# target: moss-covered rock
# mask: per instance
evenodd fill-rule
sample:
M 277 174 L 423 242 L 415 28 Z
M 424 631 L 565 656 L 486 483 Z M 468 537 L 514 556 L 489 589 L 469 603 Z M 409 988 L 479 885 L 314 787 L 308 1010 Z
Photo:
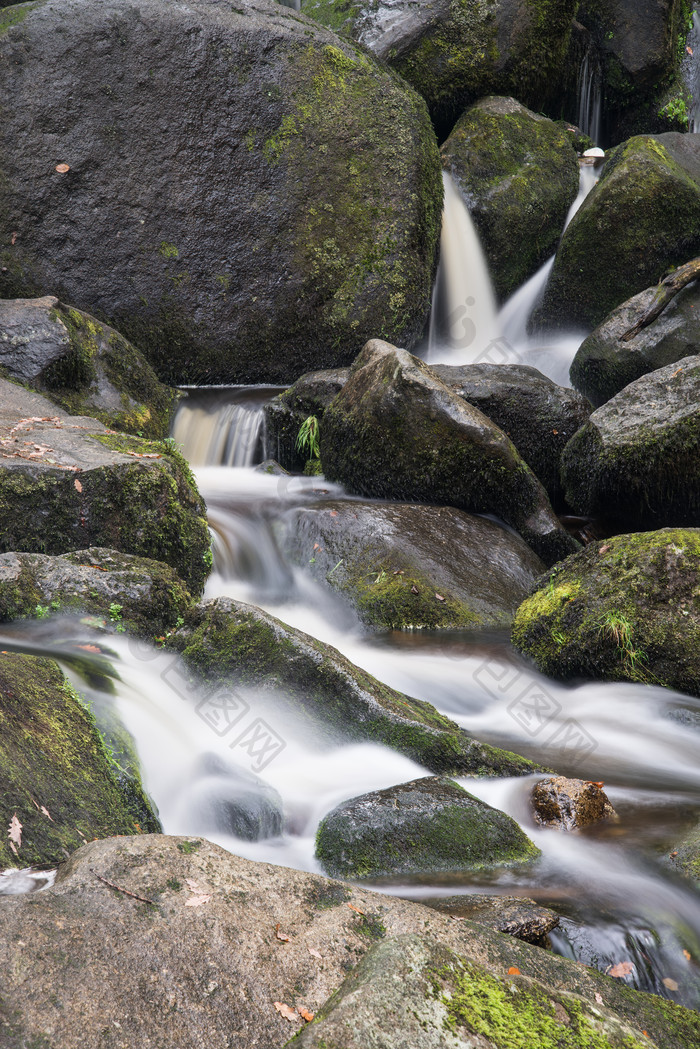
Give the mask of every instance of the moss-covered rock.
M 279 541 L 287 558 L 309 572 L 317 581 L 349 599 L 364 624 L 384 629 L 452 629 L 510 625 L 514 612 L 544 568 L 540 560 L 520 538 L 494 522 L 447 507 L 390 503 L 386 504 L 327 500 L 289 510 L 281 523 Z
M 303 473 L 309 458 L 308 449 L 298 446 L 297 442 L 302 425 L 311 415 L 317 419 L 320 428 L 325 410 L 346 382 L 348 374 L 348 369 L 330 369 L 305 374 L 287 390 L 270 401 L 264 406 L 265 428 L 265 445 L 266 455 L 273 458 L 287 470 L 292 472 Z
M 601 323 L 614 308 L 660 280 L 670 267 L 680 265 L 700 254 L 700 141 L 698 137 L 672 133 L 632 138 L 611 153 L 599 181 L 565 231 L 541 306 L 534 315 L 537 324 L 560 328 L 591 328 Z
M 427 703 L 406 696 L 378 682 L 367 673 L 351 663 L 336 650 L 285 624 L 256 608 L 224 598 L 202 603 L 191 616 L 186 629 L 178 631 L 170 641 L 181 651 L 188 667 L 210 683 L 251 687 L 280 696 L 297 720 L 312 726 L 314 737 L 326 742 L 342 739 L 369 740 L 395 748 L 435 773 L 518 775 L 536 770 L 532 762 L 513 754 L 478 742 Z
M 54 662 L 30 656 L 0 655 L 0 819 L 4 834 L 0 835 L 0 866 L 55 865 L 90 838 L 161 829 L 141 788 L 132 778 L 128 789 L 119 782 L 122 772 L 101 737 L 94 720 Z M 12 850 L 6 830 L 15 816 L 21 825 L 21 839 Z M 139 824 L 146 816 L 150 825 Z
M 143 351 L 161 378 L 169 382 L 291 382 L 306 370 L 348 364 L 366 339 L 378 334 L 412 346 L 421 337 L 430 305 L 442 209 L 442 186 L 437 145 L 423 99 L 364 50 L 272 0 L 194 0 L 185 7 L 162 0 L 141 0 L 137 9 L 116 1 L 65 0 L 26 7 L 22 21 L 0 35 L 0 97 L 13 99 L 0 124 L 0 298 L 53 294 L 111 324 Z
M 107 431 L 98 420 L 66 415 L 45 399 L 5 380 L 0 380 L 0 550 L 59 554 L 98 545 L 169 564 L 195 594 L 201 592 L 211 564 L 210 540 L 203 504 L 186 463 L 169 442 L 153 442 Z
M 459 186 L 478 231 L 497 294 L 502 301 L 524 284 L 555 251 L 570 207 L 577 195 L 579 184 L 579 172 L 576 153 L 564 131 L 552 121 L 527 109 L 514 99 L 492 96 L 479 101 L 461 116 L 441 150 L 444 164 Z
M 676 844 L 667 856 L 666 862 L 679 873 L 693 882 L 700 888 L 700 823 L 694 827 Z
M 160 383 L 151 367 L 137 349 L 115 331 L 87 314 L 65 306 L 52 296 L 36 299 L 0 300 L 0 366 L 7 376 L 38 390 L 71 414 L 95 416 L 110 428 L 138 434 L 149 438 L 166 439 L 169 433 L 171 417 L 179 395 L 177 391 Z
M 653 304 L 656 288 L 647 289 L 612 311 L 582 344 L 574 357 L 570 371 L 571 382 L 597 407 L 609 400 L 637 378 L 694 354 L 700 342 L 700 289 L 693 283 L 681 291 L 671 302 L 660 316 L 631 340 L 623 342 L 620 337 L 635 324 Z
M 602 544 L 594 543 L 556 567 L 541 581 L 539 589 L 523 603 L 516 615 L 512 635 L 514 645 L 533 660 L 540 671 L 556 678 L 622 680 L 661 685 L 700 696 L 700 599 L 697 586 L 700 575 L 700 529 L 665 529 L 655 532 L 616 536 Z
M 458 367 L 446 365 L 433 365 L 432 370 L 444 384 L 494 422 L 512 441 L 522 458 L 544 486 L 554 507 L 561 506 L 563 499 L 560 477 L 560 459 L 565 446 L 591 414 L 591 405 L 573 390 L 559 386 L 534 368 L 522 365 L 477 364 Z
M 415 4 L 405 0 L 371 0 L 366 5 L 353 0 L 302 0 L 302 10 L 322 23 L 363 43 L 400 73 L 425 98 L 438 131 L 444 138 L 465 106 L 491 93 L 510 93 L 537 109 L 553 94 L 565 61 L 577 0 L 439 0 L 430 4 Z
M 605 517 L 617 531 L 661 527 L 668 525 L 695 525 L 700 518 L 700 356 L 692 356 L 645 375 L 633 382 L 592 414 L 589 420 L 568 443 L 562 455 L 562 479 L 567 501 L 577 512 Z
M 316 838 L 316 856 L 325 871 L 332 876 L 357 880 L 464 870 L 487 869 L 531 861 L 540 853 L 513 819 L 471 795 L 452 780 L 441 777 L 429 777 L 363 795 L 340 804 L 321 821 Z
M 495 513 L 515 528 L 547 565 L 569 554 L 576 546 L 555 517 L 543 488 L 504 433 L 476 409 L 457 396 L 420 360 L 386 343 L 372 339 L 354 362 L 348 381 L 326 411 L 321 436 L 321 458 L 326 478 L 342 483 L 357 494 L 448 505 L 473 513 Z
M 72 614 L 85 613 L 103 618 L 107 626 L 119 632 L 124 631 L 151 638 L 174 628 L 182 621 L 192 600 L 186 588 L 173 569 L 162 563 L 102 548 L 90 548 L 57 556 L 13 552 L 0 555 L 0 621 L 6 622 L 21 618 L 36 617 L 42 618 L 50 614 Z

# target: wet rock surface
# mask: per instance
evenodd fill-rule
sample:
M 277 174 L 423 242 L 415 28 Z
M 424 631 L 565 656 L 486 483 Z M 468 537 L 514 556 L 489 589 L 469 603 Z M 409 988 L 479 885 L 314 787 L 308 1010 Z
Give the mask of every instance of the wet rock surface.
M 264 408 L 265 422 L 265 440 L 266 454 L 275 459 L 286 469 L 292 472 L 302 473 L 309 457 L 307 453 L 298 447 L 297 441 L 302 424 L 310 416 L 315 416 L 321 425 L 325 410 L 347 381 L 348 369 L 328 369 L 303 375 L 286 391 L 267 403 Z
M 187 797 L 187 819 L 204 833 L 224 833 L 250 842 L 277 836 L 281 833 L 283 824 L 283 802 L 278 792 L 258 776 L 246 769 L 224 761 L 215 754 L 204 754 L 191 773 L 195 782 Z
M 548 947 L 548 934 L 559 924 L 560 918 L 556 912 L 540 905 L 531 899 L 516 897 L 470 894 L 459 896 L 437 898 L 425 901 L 428 905 L 441 912 L 460 918 L 466 918 L 477 923 L 532 944 L 543 947 Z
M 382 341 L 369 341 L 353 365 L 349 379 L 325 413 L 321 441 L 321 460 L 327 479 L 340 482 L 357 494 L 448 505 L 470 512 L 494 513 L 513 526 L 544 562 L 549 565 L 570 553 L 576 546 L 556 518 L 544 490 L 504 433 L 481 413 L 457 396 L 419 359 Z
M 599 785 L 592 782 L 558 776 L 543 780 L 537 783 L 532 790 L 531 801 L 535 819 L 541 825 L 564 831 L 572 831 L 606 819 L 614 818 L 616 814 L 607 796 Z

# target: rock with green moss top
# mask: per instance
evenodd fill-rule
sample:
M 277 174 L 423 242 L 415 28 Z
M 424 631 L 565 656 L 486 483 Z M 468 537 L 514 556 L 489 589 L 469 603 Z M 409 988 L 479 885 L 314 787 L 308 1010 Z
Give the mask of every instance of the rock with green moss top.
M 286 391 L 267 403 L 264 408 L 265 424 L 265 444 L 266 454 L 272 457 L 289 471 L 303 473 L 308 460 L 307 451 L 297 446 L 300 428 L 307 418 L 314 415 L 319 422 L 319 430 L 325 410 L 347 381 L 348 369 L 329 369 L 305 374 Z
M 555 251 L 570 207 L 578 193 L 579 173 L 576 153 L 564 131 L 552 121 L 527 109 L 514 99 L 492 96 L 481 100 L 467 110 L 458 121 L 441 150 L 444 164 L 458 184 L 478 231 L 498 296 L 502 301 L 528 280 Z
M 618 531 L 678 525 L 695 525 L 700 519 L 700 356 L 692 356 L 650 373 L 634 381 L 592 414 L 589 420 L 568 443 L 562 455 L 562 479 L 568 504 L 577 512 L 606 518 Z
M 433 772 L 467 775 L 522 775 L 536 770 L 533 763 L 512 753 L 479 743 L 428 703 L 416 700 L 385 686 L 341 655 L 337 650 L 285 624 L 260 609 L 225 598 L 204 602 L 191 613 L 187 626 L 170 640 L 182 653 L 187 666 L 208 683 L 253 688 L 279 697 L 282 705 L 302 727 L 308 726 L 314 738 L 329 743 L 344 739 L 367 740 L 393 747 Z
M 110 428 L 139 434 L 148 438 L 165 439 L 169 433 L 171 417 L 178 398 L 178 392 L 160 383 L 151 367 L 139 351 L 115 331 L 87 314 L 65 306 L 52 296 L 36 299 L 0 300 L 0 366 L 8 376 L 39 390 L 71 414 L 95 416 Z
M 453 781 L 444 777 L 427 777 L 418 780 L 366 794 L 341 803 L 321 821 L 316 838 L 316 857 L 328 875 L 354 880 L 496 868 L 532 861 L 540 853 L 514 820 L 473 796 Z
M 279 541 L 288 559 L 306 568 L 318 582 L 347 597 L 365 625 L 389 629 L 473 628 L 510 625 L 514 612 L 543 570 L 542 562 L 519 537 L 490 520 L 466 514 L 451 507 L 391 503 L 385 504 L 326 500 L 287 511 L 281 523 Z
M 534 368 L 522 365 L 475 364 L 463 366 L 433 365 L 432 370 L 444 384 L 494 422 L 512 441 L 523 459 L 544 486 L 554 506 L 561 505 L 563 497 L 560 479 L 560 459 L 565 446 L 591 414 L 591 405 L 573 390 L 559 386 Z
M 0 661 L 0 818 L 4 829 L 16 818 L 21 826 L 12 851 L 7 832 L 0 836 L 0 866 L 54 865 L 65 860 L 67 853 L 79 847 L 86 839 L 161 829 L 139 783 L 131 782 L 128 789 L 119 781 L 122 773 L 100 735 L 94 719 L 65 680 L 59 667 L 52 660 L 20 655 L 2 655 Z
M 688 878 L 700 888 L 700 823 L 687 833 L 680 841 L 675 844 L 670 852 L 666 854 L 665 862 L 683 876 Z
M 172 568 L 162 563 L 104 548 L 90 548 L 58 556 L 15 552 L 0 554 L 0 621 L 5 622 L 20 618 L 43 617 L 52 614 L 70 614 L 85 613 L 102 617 L 106 625 L 119 632 L 124 630 L 151 638 L 173 629 L 182 622 L 192 600 L 185 586 Z
M 506 435 L 483 414 L 456 395 L 421 361 L 405 351 L 378 340 L 371 340 L 353 364 L 348 381 L 325 412 L 321 437 L 321 458 L 326 478 L 341 482 L 353 493 L 399 500 L 448 505 L 473 513 L 494 513 L 513 526 L 544 562 L 549 565 L 571 553 L 577 546 L 561 526 L 550 505 L 546 492 Z
M 440 135 L 446 135 L 465 106 L 492 92 L 511 93 L 537 109 L 551 96 L 562 71 L 577 5 L 576 0 L 438 0 L 432 3 L 412 3 L 408 0 L 370 0 L 366 4 L 355 0 L 301 0 L 302 11 L 340 33 L 355 38 L 398 71 L 425 98 Z
M 374 946 L 304 1029 L 286 1045 L 307 1049 L 364 1049 L 371 1044 L 387 1049 L 516 1049 L 637 1049 L 682 1046 L 684 1037 L 699 1030 L 693 1011 L 677 1008 L 678 1029 L 674 1031 L 672 1012 L 670 1038 L 653 1039 L 639 1017 L 630 1017 L 609 1004 L 595 1005 L 574 990 L 572 984 L 549 982 L 546 986 L 520 975 L 506 975 L 507 964 L 500 973 L 491 974 L 457 948 L 453 950 L 425 934 L 405 934 Z
M 195 595 L 201 592 L 211 564 L 210 539 L 205 516 L 205 508 L 186 463 L 169 442 L 154 442 L 108 432 L 96 419 L 67 415 L 46 399 L 6 380 L 0 380 L 0 550 L 54 554 L 95 546 L 106 547 L 169 564 Z
M 682 290 L 668 305 L 660 316 L 630 341 L 622 341 L 621 336 L 640 320 L 653 303 L 657 287 L 647 289 L 612 311 L 582 344 L 572 362 L 570 376 L 574 385 L 597 407 L 609 400 L 637 378 L 694 354 L 700 342 L 700 290 L 695 282 Z
M 144 353 L 162 380 L 172 383 L 291 382 L 306 370 L 348 364 L 366 339 L 377 334 L 412 346 L 421 337 L 430 305 L 442 211 L 439 153 L 424 101 L 402 79 L 361 48 L 272 0 L 193 0 L 184 6 L 163 0 L 140 0 L 136 8 L 117 0 L 38 3 L 0 37 L 0 97 L 14 99 L 0 125 L 0 298 L 53 293 L 109 322 Z M 29 106 L 35 117 L 29 124 L 21 116 Z
M 541 672 L 560 679 L 624 680 L 663 685 L 689 694 L 700 695 L 700 615 L 697 599 L 697 583 L 700 572 L 700 529 L 665 529 L 654 532 L 615 536 L 603 544 L 593 543 L 555 568 L 541 582 L 539 589 L 523 603 L 516 615 L 511 638 L 517 648 L 532 659 Z
M 612 151 L 599 181 L 565 231 L 541 307 L 535 312 L 536 325 L 565 329 L 589 329 L 601 323 L 614 308 L 662 279 L 668 268 L 682 264 L 700 254 L 700 136 L 671 133 L 655 136 L 637 136 Z

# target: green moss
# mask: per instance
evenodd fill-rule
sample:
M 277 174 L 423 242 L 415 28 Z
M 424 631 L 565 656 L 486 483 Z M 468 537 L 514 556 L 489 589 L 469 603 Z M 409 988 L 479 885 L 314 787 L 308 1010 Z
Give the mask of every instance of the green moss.
M 416 575 L 402 574 L 396 575 L 389 564 L 385 566 L 373 566 L 373 574 L 369 576 L 358 573 L 350 576 L 341 589 L 352 591 L 360 617 L 364 623 L 378 628 L 391 629 L 418 629 L 467 628 L 483 625 L 482 619 L 465 604 L 458 602 L 450 597 L 440 600 L 428 580 Z
M 336 907 L 351 900 L 352 892 L 350 888 L 331 881 L 320 881 L 311 885 L 305 896 L 306 902 L 316 909 L 322 910 Z
M 33 0 L 33 2 L 25 3 L 4 7 L 0 12 L 0 35 L 14 26 L 21 24 L 30 12 L 34 9 L 43 5 L 47 0 Z
M 187 855 L 192 854 L 198 851 L 202 844 L 202 840 L 194 839 L 196 840 L 179 841 L 177 845 L 178 850 Z

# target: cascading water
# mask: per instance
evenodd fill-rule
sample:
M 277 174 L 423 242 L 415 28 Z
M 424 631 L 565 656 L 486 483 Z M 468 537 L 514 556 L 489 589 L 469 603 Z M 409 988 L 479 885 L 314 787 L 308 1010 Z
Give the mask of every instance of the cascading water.
M 260 461 L 262 453 L 264 424 L 262 406 L 268 398 L 280 390 L 268 387 L 248 387 L 239 389 L 210 387 L 190 390 L 179 406 L 172 427 L 172 436 L 181 447 L 186 458 L 193 465 L 209 464 L 246 467 Z
M 588 51 L 584 56 L 580 66 L 577 87 L 577 127 L 596 144 L 600 144 L 601 134 L 602 99 L 603 76 L 601 66 L 595 55 Z
M 687 40 L 686 57 L 683 66 L 684 79 L 690 96 L 690 102 L 688 114 L 689 122 L 689 132 L 694 133 L 700 132 L 700 14 L 699 10 L 694 10 L 692 17 L 692 26 Z

